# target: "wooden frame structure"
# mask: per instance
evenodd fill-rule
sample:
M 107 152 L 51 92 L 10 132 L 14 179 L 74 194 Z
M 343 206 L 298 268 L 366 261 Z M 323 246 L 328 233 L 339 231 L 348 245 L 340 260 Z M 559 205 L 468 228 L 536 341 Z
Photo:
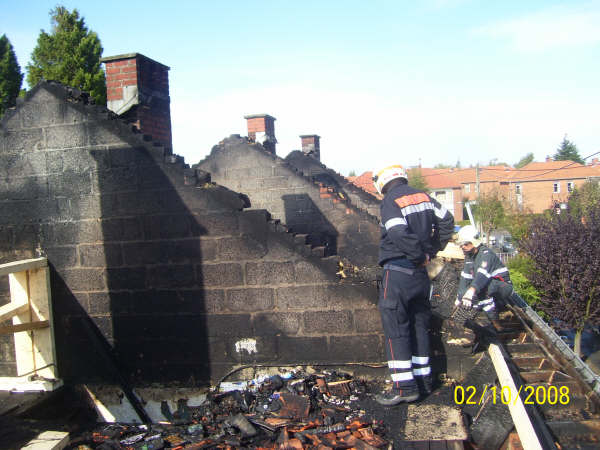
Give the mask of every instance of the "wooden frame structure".
M 0 276 L 9 276 L 11 302 L 0 307 L 0 324 L 12 318 L 12 325 L 0 325 L 0 334 L 13 334 L 14 340 L 17 371 L 17 377 L 0 377 L 0 390 L 19 391 L 52 391 L 63 384 L 58 377 L 56 365 L 56 355 L 51 302 L 49 269 L 47 258 L 34 258 L 0 265 Z

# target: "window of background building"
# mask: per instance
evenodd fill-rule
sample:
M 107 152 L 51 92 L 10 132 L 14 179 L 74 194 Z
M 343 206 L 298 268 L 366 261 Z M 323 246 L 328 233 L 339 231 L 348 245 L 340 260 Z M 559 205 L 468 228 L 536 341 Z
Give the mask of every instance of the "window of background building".
M 556 182 L 554 183 L 553 184 L 553 193 L 560 193 L 560 182 Z
M 466 184 L 464 188 L 465 192 L 468 192 L 466 193 L 470 192 L 470 184 Z
M 435 193 L 435 197 L 437 201 L 444 202 L 446 199 L 446 192 L 444 191 L 436 191 Z
M 518 185 L 515 185 L 515 193 L 518 195 L 522 194 L 522 189 L 520 184 L 516 184 Z
M 573 191 L 575 187 L 575 186 L 574 182 L 570 181 L 572 182 L 567 182 L 567 189 L 569 193 L 573 192 Z

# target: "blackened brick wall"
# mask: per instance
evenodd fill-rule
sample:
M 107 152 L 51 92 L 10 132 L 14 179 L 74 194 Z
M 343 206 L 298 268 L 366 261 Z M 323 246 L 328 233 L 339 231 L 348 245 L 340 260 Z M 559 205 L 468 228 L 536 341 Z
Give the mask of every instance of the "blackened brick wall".
M 305 256 L 293 235 L 282 231 L 263 210 L 244 211 L 239 194 L 214 184 L 197 183 L 180 161 L 137 134 L 105 110 L 85 104 L 85 98 L 75 98 L 64 86 L 43 82 L 29 92 L 23 104 L 5 115 L 0 128 L 0 233 L 0 259 L 5 262 L 46 254 L 49 260 L 60 375 L 68 381 L 114 378 L 109 361 L 113 358 L 122 374 L 137 383 L 157 381 L 199 382 L 217 379 L 237 364 L 253 363 L 292 364 L 323 362 L 332 363 L 384 360 L 376 301 L 374 285 L 340 284 L 335 275 L 336 260 Z M 11 341 L 2 340 L 0 346 L 3 376 L 15 374 Z M 0 284 L 2 301 L 7 302 L 5 280 Z
M 252 208 L 266 209 L 276 218 L 281 220 L 294 233 L 308 234 L 313 246 L 325 245 L 330 248 L 328 254 L 337 254 L 360 266 L 375 266 L 377 262 L 380 233 L 377 218 L 362 211 L 331 185 L 305 176 L 284 160 L 264 150 L 261 145 L 248 143 L 247 139 L 232 135 L 213 148 L 211 154 L 196 166 L 211 173 L 213 181 L 249 196 Z

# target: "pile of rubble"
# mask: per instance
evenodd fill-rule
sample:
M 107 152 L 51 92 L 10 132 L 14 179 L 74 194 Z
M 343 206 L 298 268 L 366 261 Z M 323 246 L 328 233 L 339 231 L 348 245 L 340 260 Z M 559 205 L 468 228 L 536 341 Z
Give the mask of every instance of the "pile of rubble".
M 224 382 L 208 394 L 205 401 L 200 406 L 188 406 L 186 399 L 177 401 L 177 409 L 172 412 L 166 401 L 161 403 L 161 411 L 166 421 L 147 425 L 105 424 L 72 440 L 69 449 L 136 449 L 159 450 L 165 448 L 189 449 L 212 448 L 259 448 L 263 449 L 342 448 L 372 449 L 390 446 L 383 424 L 369 418 L 360 403 L 369 395 L 369 384 L 348 374 L 334 371 L 309 374 L 299 370 L 259 378 L 246 382 Z

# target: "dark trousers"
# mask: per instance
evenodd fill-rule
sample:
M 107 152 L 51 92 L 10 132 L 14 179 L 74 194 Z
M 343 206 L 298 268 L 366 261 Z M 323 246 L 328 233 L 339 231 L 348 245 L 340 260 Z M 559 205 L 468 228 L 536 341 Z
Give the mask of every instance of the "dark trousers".
M 430 281 L 425 270 L 421 268 L 414 270 L 385 265 L 384 269 L 378 304 L 384 330 L 386 353 L 394 388 L 399 389 L 416 389 L 416 377 L 426 377 L 431 380 L 431 371 L 429 363 L 429 325 L 431 314 L 431 309 L 429 301 L 430 287 Z

